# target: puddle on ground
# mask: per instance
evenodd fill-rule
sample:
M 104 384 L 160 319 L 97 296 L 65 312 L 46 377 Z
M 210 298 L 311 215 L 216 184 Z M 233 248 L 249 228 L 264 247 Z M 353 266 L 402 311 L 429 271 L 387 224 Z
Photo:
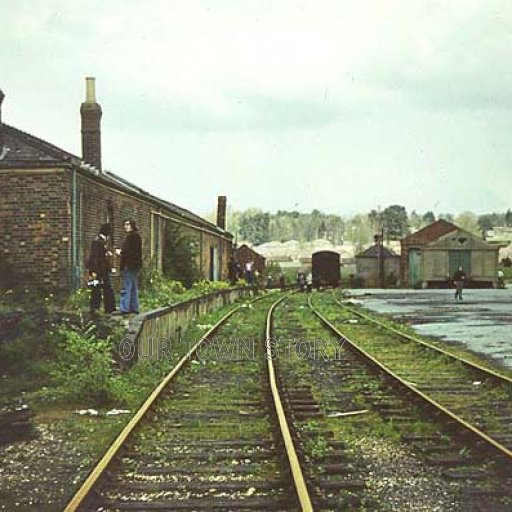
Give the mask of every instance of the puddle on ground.
M 351 293 L 361 299 L 364 307 L 379 313 L 389 315 L 396 320 L 409 324 L 419 334 L 435 337 L 446 341 L 461 343 L 471 350 L 494 358 L 512 369 L 512 287 L 504 290 L 465 290 L 465 300 L 455 302 L 451 290 L 352 290 Z

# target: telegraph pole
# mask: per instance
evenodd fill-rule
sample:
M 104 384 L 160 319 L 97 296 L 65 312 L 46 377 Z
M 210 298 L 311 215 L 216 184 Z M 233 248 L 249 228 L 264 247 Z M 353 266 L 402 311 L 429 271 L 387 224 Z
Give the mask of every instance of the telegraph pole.
M 384 231 L 383 214 L 380 209 L 380 204 L 378 207 L 378 219 L 377 234 L 373 237 L 378 245 L 377 258 L 377 278 L 378 284 L 380 288 L 385 288 L 384 263 L 383 243 L 384 237 Z
M 384 253 L 383 248 L 384 232 L 384 228 L 382 224 L 380 236 L 379 253 L 379 264 L 380 288 L 385 288 L 385 276 Z

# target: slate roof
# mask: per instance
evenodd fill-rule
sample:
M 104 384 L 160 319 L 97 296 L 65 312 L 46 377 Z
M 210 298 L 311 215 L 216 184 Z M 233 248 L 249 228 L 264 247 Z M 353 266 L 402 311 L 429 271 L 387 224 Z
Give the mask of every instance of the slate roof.
M 418 244 L 420 245 L 429 243 L 453 231 L 461 229 L 459 227 L 443 219 L 439 219 L 433 223 L 405 237 L 401 241 L 401 243 L 410 245 L 414 244 Z
M 0 129 L 2 129 L 4 138 L 4 147 L 0 154 L 0 168 L 12 168 L 22 166 L 45 167 L 54 164 L 72 163 L 75 165 L 80 165 L 81 159 L 43 140 L 6 124 L 2 122 Z
M 249 253 L 253 255 L 258 258 L 261 258 L 266 259 L 264 258 L 266 257 L 259 253 L 255 250 L 244 243 L 238 247 L 237 246 L 237 251 L 240 251 Z
M 356 254 L 356 258 L 366 257 L 369 258 L 379 258 L 379 245 L 373 245 L 357 255 Z M 384 258 L 395 257 L 399 256 L 392 250 L 382 246 L 382 257 Z
M 90 165 L 84 163 L 81 158 L 57 147 L 50 143 L 6 124 L 2 123 L 0 127 L 3 131 L 4 147 L 0 152 L 0 169 L 19 168 L 28 167 L 32 168 L 43 167 L 54 167 L 66 165 L 70 165 L 80 169 L 80 171 L 101 182 L 112 185 L 117 188 L 151 202 L 169 211 L 182 218 L 211 231 L 232 238 L 231 234 L 190 211 L 152 195 L 141 188 L 110 171 L 101 172 Z

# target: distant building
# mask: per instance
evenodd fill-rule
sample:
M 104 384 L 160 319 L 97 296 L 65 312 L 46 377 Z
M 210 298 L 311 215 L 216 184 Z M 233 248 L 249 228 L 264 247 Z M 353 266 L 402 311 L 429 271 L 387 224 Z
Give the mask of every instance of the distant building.
M 362 287 L 369 288 L 396 286 L 399 284 L 400 269 L 400 257 L 390 249 L 377 244 L 370 247 L 356 256 L 356 275 Z
M 498 253 L 500 246 L 488 243 L 474 235 L 445 220 L 439 220 L 406 237 L 401 240 L 401 277 L 403 286 L 416 287 L 440 287 L 447 286 L 458 267 L 462 266 L 468 278 L 467 286 L 486 287 L 496 286 L 497 282 Z
M 242 271 L 245 267 L 245 264 L 251 261 L 255 262 L 254 263 L 254 270 L 258 270 L 259 274 L 265 272 L 266 266 L 266 261 L 265 257 L 260 254 L 246 244 L 244 244 L 236 249 L 236 260 L 239 264 Z
M 126 218 L 133 218 L 139 227 L 143 240 L 143 256 L 145 268 L 162 269 L 166 226 L 179 226 L 189 238 L 197 253 L 197 265 L 204 278 L 213 280 L 227 279 L 227 268 L 232 246 L 232 235 L 225 231 L 225 196 L 219 197 L 217 226 L 189 211 L 152 195 L 117 175 L 104 169 L 102 165 L 100 123 L 102 111 L 95 98 L 94 79 L 87 79 L 86 101 L 80 107 L 82 126 L 82 157 L 76 156 L 32 135 L 1 122 L 1 106 L 4 95 L 0 92 L 0 218 L 2 226 L 0 238 L 0 257 L 20 271 L 24 286 L 46 289 L 74 290 L 85 283 L 85 266 L 91 241 L 102 223 L 110 222 L 113 227 L 112 247 L 120 247 L 124 238 L 122 221 Z M 166 158 L 162 155 L 162 167 L 167 166 Z
M 512 227 L 506 226 L 496 226 L 491 229 L 486 231 L 485 236 L 486 241 L 491 243 L 495 243 L 497 242 L 506 245 L 512 243 Z

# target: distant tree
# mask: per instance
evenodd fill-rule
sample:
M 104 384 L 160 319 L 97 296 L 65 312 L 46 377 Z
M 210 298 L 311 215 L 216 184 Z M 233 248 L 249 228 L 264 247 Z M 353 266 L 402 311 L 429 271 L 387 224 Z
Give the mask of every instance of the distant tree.
M 434 214 L 432 211 L 428 211 L 423 215 L 423 219 L 424 225 L 428 225 L 436 221 L 436 219 Z
M 368 215 L 356 214 L 349 219 L 346 223 L 345 231 L 349 239 L 354 245 L 358 253 L 364 247 L 372 243 L 373 240 L 374 230 L 370 222 Z
M 301 213 L 294 211 L 286 211 L 280 210 L 273 214 L 264 214 L 268 216 L 268 240 L 288 241 L 293 239 L 306 242 L 314 240 L 318 238 L 326 238 L 334 243 L 342 243 L 345 231 L 345 222 L 343 218 L 337 215 L 327 215 L 318 210 L 314 210 L 310 213 Z M 244 227 L 244 231 L 239 231 L 241 237 L 250 240 L 247 235 L 253 236 L 254 234 Z M 247 219 L 247 211 L 241 214 L 239 218 L 244 220 L 238 226 L 242 226 Z M 249 218 L 254 222 L 254 216 Z
M 479 216 L 477 221 L 478 225 L 483 232 L 487 231 L 497 226 L 502 226 L 506 225 L 506 214 L 498 213 L 492 213 L 488 214 L 484 214 Z
M 173 224 L 167 223 L 165 231 L 163 257 L 162 266 L 163 274 L 170 279 L 182 282 L 185 287 L 189 288 L 200 276 L 197 266 L 197 250 L 194 241 L 185 230 Z
M 414 210 L 409 214 L 408 224 L 409 222 L 409 227 L 416 231 L 422 228 L 425 224 L 423 217 Z
M 239 235 L 241 239 L 251 242 L 253 244 L 258 245 L 269 241 L 269 226 L 270 214 L 260 210 L 252 209 L 244 211 L 240 216 L 239 221 Z
M 405 207 L 398 205 L 392 205 L 383 210 L 383 225 L 388 239 L 397 239 L 407 234 L 408 230 L 408 216 Z
M 307 214 L 301 214 L 299 218 L 295 221 L 301 223 L 297 227 L 297 238 L 302 241 L 309 241 L 324 237 L 326 229 L 324 220 L 325 216 L 320 210 L 315 209 Z
M 512 226 L 512 211 L 509 209 L 508 209 L 505 215 L 504 222 L 506 226 Z
M 458 215 L 455 219 L 455 224 L 461 228 L 471 233 L 476 235 L 480 235 L 480 229 L 478 223 L 478 219 L 477 215 L 470 211 L 464 211 Z
M 345 230 L 345 222 L 343 218 L 337 215 L 326 215 L 326 219 L 325 221 L 327 229 L 328 235 L 329 240 L 334 244 L 339 244 L 343 242 Z
M 326 239 L 329 238 L 329 231 L 324 220 L 322 220 L 319 225 L 316 231 L 317 231 L 316 235 L 318 235 L 314 238 L 322 238 Z
M 439 214 L 438 218 L 441 219 L 445 220 L 445 221 L 453 223 L 454 222 L 454 218 L 453 214 L 449 213 L 441 213 L 443 214 Z
M 380 213 L 376 210 L 372 209 L 368 215 L 368 219 L 375 233 L 379 231 L 381 228 L 381 217 Z
M 485 214 L 479 216 L 477 222 L 478 226 L 482 232 L 483 233 L 493 228 L 496 224 L 495 223 L 495 219 L 496 221 L 494 214 Z
M 280 212 L 277 213 L 277 214 L 270 216 L 269 223 L 269 240 L 277 240 L 282 242 L 292 239 L 294 234 L 294 229 L 293 220 L 291 217 Z

